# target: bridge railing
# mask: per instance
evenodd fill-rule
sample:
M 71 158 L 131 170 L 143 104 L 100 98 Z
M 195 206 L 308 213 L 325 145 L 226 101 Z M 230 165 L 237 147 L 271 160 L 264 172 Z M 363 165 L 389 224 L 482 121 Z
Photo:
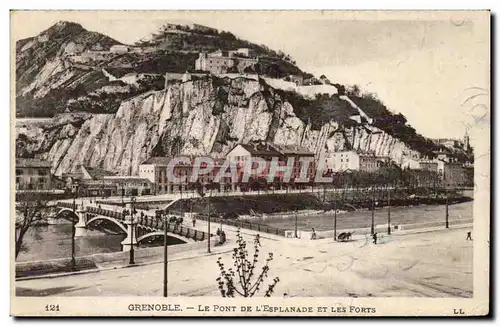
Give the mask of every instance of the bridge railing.
M 183 236 L 184 237 L 193 239 L 197 241 L 202 241 L 208 239 L 208 233 L 181 225 L 177 225 L 173 223 L 168 223 L 168 232 Z M 139 228 L 148 228 L 152 230 L 160 231 L 164 230 L 164 221 L 162 218 L 158 218 L 154 216 L 137 214 L 135 218 Z M 123 221 L 125 218 L 120 210 L 113 210 L 92 206 L 86 206 L 87 212 L 92 214 L 105 216 Z M 56 206 L 73 209 L 73 204 L 71 203 L 59 202 Z
M 58 202 L 56 205 L 56 206 L 66 208 L 72 209 L 75 208 L 75 210 L 78 206 L 77 204 L 73 205 L 73 203 L 62 202 Z
M 261 232 L 283 236 L 285 236 L 285 230 L 279 228 L 273 227 L 263 224 L 241 220 L 231 219 L 226 219 L 215 217 L 210 217 L 210 220 L 212 223 L 219 224 L 221 223 L 230 226 L 232 226 L 244 229 L 255 230 Z M 200 214 L 196 216 L 196 220 L 197 219 L 205 221 L 208 221 L 208 216 L 204 214 Z
M 176 234 L 184 237 L 193 239 L 197 241 L 202 241 L 208 238 L 208 233 L 206 232 L 190 228 L 182 225 L 178 225 L 174 223 L 167 223 L 168 228 L 168 232 Z M 164 219 L 155 217 L 147 215 L 139 215 L 137 218 L 138 226 L 144 228 L 148 228 L 160 231 L 164 229 Z M 213 236 L 213 234 L 210 235 Z

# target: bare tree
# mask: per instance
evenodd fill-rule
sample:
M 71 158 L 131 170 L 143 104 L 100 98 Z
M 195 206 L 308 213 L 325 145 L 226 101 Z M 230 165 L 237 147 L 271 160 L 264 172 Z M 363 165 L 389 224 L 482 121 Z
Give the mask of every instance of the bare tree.
M 16 203 L 15 230 L 15 256 L 16 260 L 21 251 L 25 249 L 23 241 L 25 235 L 29 229 L 39 224 L 43 219 L 42 214 L 47 208 L 47 202 L 40 200 L 36 200 L 34 201 L 24 201 Z
M 249 253 L 246 247 L 246 243 L 238 230 L 237 235 L 237 246 L 233 252 L 232 258 L 236 271 L 232 268 L 226 269 L 220 257 L 217 261 L 220 271 L 220 276 L 216 279 L 219 285 L 219 289 L 223 297 L 233 297 L 237 294 L 243 297 L 253 297 L 259 290 L 261 285 L 268 276 L 269 264 L 273 257 L 272 253 L 269 254 L 261 271 L 258 275 L 254 273 L 259 256 L 260 238 L 259 234 L 255 236 L 254 245 L 254 250 L 253 259 L 249 260 Z M 268 286 L 264 296 L 269 298 L 274 290 L 274 288 L 279 281 L 279 277 L 275 277 Z

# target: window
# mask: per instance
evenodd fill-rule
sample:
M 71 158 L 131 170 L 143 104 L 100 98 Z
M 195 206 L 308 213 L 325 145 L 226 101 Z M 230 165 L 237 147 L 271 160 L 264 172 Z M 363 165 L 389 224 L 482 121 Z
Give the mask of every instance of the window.
M 16 175 L 23 175 L 23 171 L 24 172 L 22 169 L 16 169 Z

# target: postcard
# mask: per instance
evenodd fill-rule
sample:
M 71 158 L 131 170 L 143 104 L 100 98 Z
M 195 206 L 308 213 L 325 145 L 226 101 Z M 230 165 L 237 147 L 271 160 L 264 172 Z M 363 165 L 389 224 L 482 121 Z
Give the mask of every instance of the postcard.
M 490 152 L 490 11 L 77 11 L 11 11 L 11 165 L 11 316 L 272 316 L 345 317 L 404 316 L 482 316 L 489 315 Z

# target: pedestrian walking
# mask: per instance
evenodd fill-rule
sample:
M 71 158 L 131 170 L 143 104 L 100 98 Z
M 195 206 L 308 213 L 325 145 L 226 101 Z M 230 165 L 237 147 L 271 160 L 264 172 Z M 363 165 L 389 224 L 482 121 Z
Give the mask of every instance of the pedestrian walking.
M 192 222 L 193 227 L 195 227 L 196 223 L 196 218 L 195 220 L 193 217 Z
M 260 247 L 261 246 L 260 239 L 260 234 L 257 234 L 255 238 L 255 241 L 254 241 L 257 246 L 257 243 Z
M 377 233 L 374 233 L 372 237 L 373 237 L 373 242 L 376 246 L 377 242 Z
M 471 235 L 471 231 L 467 232 L 467 234 L 466 241 L 471 240 L 472 241 Z
M 314 240 L 318 237 L 317 236 L 314 228 L 312 228 L 312 230 L 311 239 Z

